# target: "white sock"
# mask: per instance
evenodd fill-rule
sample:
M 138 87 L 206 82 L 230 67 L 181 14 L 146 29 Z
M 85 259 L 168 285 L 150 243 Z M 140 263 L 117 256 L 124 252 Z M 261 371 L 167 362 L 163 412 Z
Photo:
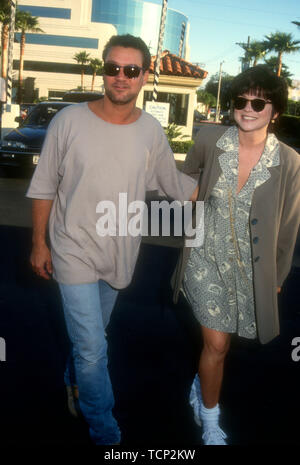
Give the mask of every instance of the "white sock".
M 204 429 L 210 428 L 214 426 L 219 426 L 219 419 L 220 411 L 219 404 L 212 408 L 207 408 L 202 404 L 201 403 L 200 412 L 200 417 L 203 424 Z

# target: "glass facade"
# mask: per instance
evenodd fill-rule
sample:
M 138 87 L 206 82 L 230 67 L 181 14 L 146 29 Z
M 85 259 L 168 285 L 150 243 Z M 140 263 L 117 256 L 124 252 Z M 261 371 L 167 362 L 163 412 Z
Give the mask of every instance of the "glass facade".
M 31 15 L 39 17 L 55 18 L 64 19 L 71 19 L 71 9 L 60 8 L 48 7 L 44 7 L 25 5 L 18 5 L 18 9 L 22 11 L 27 11 L 32 14 Z
M 92 14 L 91 21 L 107 23 L 115 25 L 119 34 L 124 34 L 129 33 L 141 37 L 149 47 L 152 54 L 156 55 L 161 13 L 161 4 L 140 0 L 93 0 L 92 5 Z M 168 9 L 166 20 L 163 50 L 168 50 L 172 53 L 178 55 L 179 51 L 182 26 L 183 22 L 186 26 L 188 20 L 186 16 L 172 9 Z
M 37 34 L 26 33 L 26 43 L 31 44 L 46 45 L 55 46 L 72 47 L 81 48 L 98 49 L 98 39 L 88 38 L 83 37 L 61 36 L 57 35 Z M 16 32 L 15 37 L 16 42 L 20 42 L 20 38 L 21 34 Z

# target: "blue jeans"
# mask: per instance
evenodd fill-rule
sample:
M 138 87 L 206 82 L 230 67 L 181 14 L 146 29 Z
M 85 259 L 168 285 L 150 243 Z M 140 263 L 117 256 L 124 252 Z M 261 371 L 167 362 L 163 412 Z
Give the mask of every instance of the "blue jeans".
M 96 283 L 72 285 L 59 283 L 67 329 L 72 345 L 72 354 L 74 362 L 75 376 L 79 391 L 79 406 L 90 428 L 90 436 L 96 444 L 110 445 L 120 442 L 120 432 L 116 421 L 112 414 L 112 409 L 114 405 L 114 398 L 108 369 L 107 348 L 105 329 L 109 321 L 117 296 L 118 292 L 110 287 L 106 282 L 100 281 Z M 70 374 L 66 373 L 66 381 Z

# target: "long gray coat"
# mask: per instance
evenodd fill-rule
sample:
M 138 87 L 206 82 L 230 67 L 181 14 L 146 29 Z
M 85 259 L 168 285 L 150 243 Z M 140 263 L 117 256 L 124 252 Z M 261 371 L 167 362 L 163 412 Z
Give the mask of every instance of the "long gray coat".
M 249 220 L 252 255 L 255 306 L 258 337 L 261 343 L 267 343 L 279 334 L 279 323 L 277 297 L 277 287 L 281 287 L 290 270 L 294 248 L 298 232 L 300 215 L 300 156 L 291 148 L 280 142 L 280 165 L 269 168 L 271 177 L 254 191 Z M 221 173 L 218 157 L 222 152 L 215 144 L 227 128 L 211 126 L 200 129 L 193 147 L 188 152 L 183 169 L 185 173 L 199 178 L 200 187 L 198 200 L 207 200 Z M 185 247 L 181 251 L 180 257 L 172 280 L 174 291 L 174 301 L 177 301 L 185 268 L 190 254 L 190 248 Z M 259 238 L 254 243 L 252 238 Z

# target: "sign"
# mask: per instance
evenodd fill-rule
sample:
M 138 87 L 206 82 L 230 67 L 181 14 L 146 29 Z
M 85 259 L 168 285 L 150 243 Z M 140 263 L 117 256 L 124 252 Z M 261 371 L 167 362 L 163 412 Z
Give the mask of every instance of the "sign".
M 169 113 L 170 105 L 169 103 L 157 102 L 147 101 L 146 104 L 145 110 L 158 120 L 163 127 L 167 127 L 169 123 Z

